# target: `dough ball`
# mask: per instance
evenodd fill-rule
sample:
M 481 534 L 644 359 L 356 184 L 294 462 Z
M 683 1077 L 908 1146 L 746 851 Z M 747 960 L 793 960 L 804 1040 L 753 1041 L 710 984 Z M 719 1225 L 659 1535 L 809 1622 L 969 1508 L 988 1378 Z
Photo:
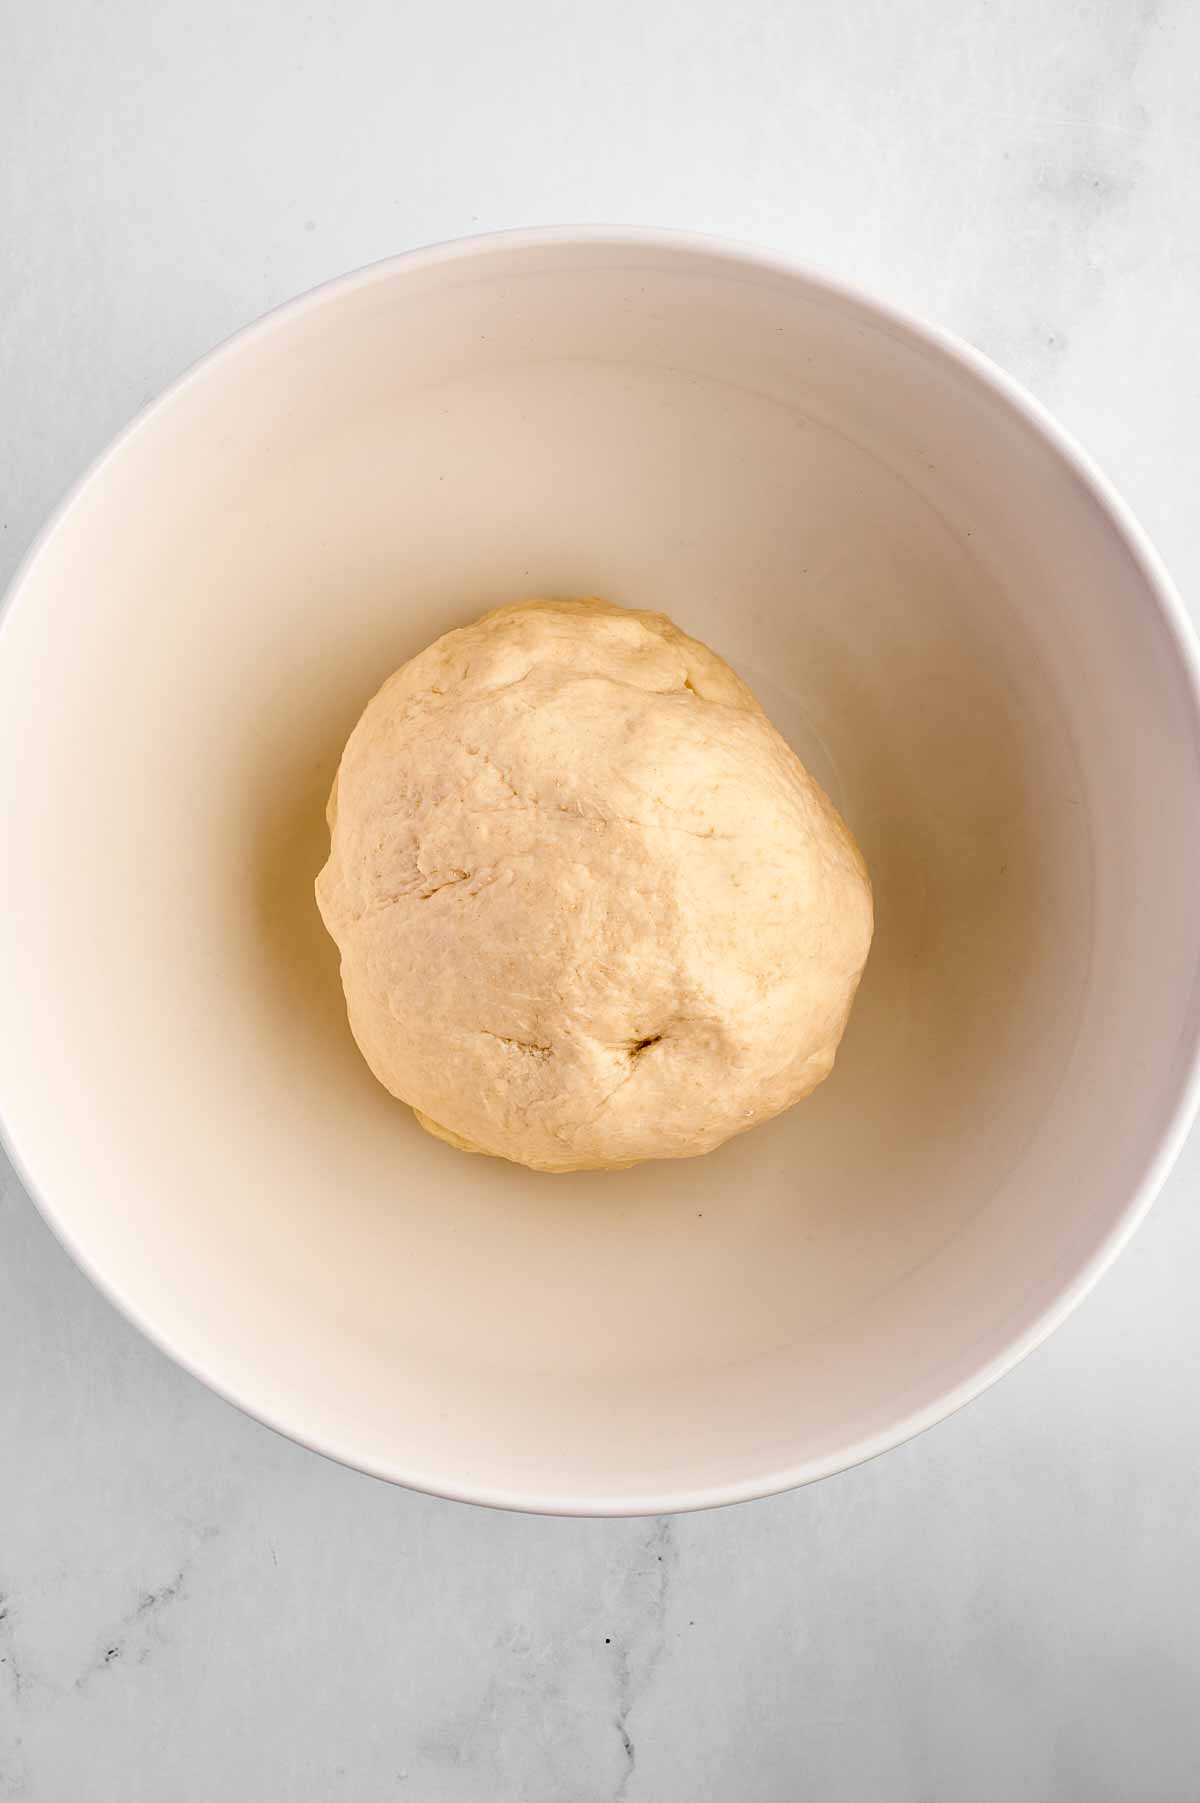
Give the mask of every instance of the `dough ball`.
M 345 748 L 330 804 L 331 854 L 316 883 L 321 916 L 338 945 L 351 1029 L 372 1072 L 433 1133 L 460 1147 L 555 1172 L 701 1154 L 804 1097 L 829 1074 L 871 941 L 872 901 L 865 865 L 842 819 L 729 666 L 662 616 L 589 601 L 510 604 L 439 640 L 396 672 L 368 705 Z

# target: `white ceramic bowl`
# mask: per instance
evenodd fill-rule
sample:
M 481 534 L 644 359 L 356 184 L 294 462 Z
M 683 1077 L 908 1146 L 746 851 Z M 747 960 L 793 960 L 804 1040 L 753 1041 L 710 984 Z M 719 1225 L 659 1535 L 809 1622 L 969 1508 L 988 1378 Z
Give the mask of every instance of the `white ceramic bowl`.
M 531 1509 L 609 1513 L 673 1510 L 751 1497 L 833 1472 L 899 1442 L 971 1397 L 1036 1343 L 1087 1289 L 1147 1206 L 1182 1138 L 1196 1091 L 1200 774 L 1196 655 L 1177 600 L 1143 537 L 1101 479 L 1038 408 L 970 350 L 876 302 L 777 259 L 669 234 L 566 229 L 452 244 L 368 269 L 281 309 L 203 361 L 119 439 L 56 517 L 19 577 L 0 640 L 0 776 L 7 859 L 0 964 L 7 1019 L 0 1064 L 5 1129 L 32 1190 L 74 1255 L 144 1331 L 220 1392 L 299 1440 L 365 1470 L 446 1495 Z M 704 1160 L 550 1179 L 448 1150 L 375 1084 L 352 1044 L 311 884 L 325 851 L 323 804 L 345 735 L 379 680 L 438 633 L 506 599 L 591 592 L 669 613 L 737 665 L 850 817 L 876 879 L 877 943 L 835 1074 L 809 1101 Z

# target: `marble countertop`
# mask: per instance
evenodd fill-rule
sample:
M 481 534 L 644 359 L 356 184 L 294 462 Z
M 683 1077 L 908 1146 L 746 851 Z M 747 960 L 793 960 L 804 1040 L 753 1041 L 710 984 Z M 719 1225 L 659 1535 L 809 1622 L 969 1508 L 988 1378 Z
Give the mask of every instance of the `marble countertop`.
M 1200 1309 L 1200 1142 L 1193 1140 L 1146 1226 L 1097 1292 L 1044 1348 L 968 1410 L 886 1458 L 806 1491 L 702 1516 L 588 1523 L 507 1516 L 405 1494 L 319 1460 L 242 1417 L 167 1362 L 101 1300 L 59 1247 L 6 1167 L 0 1173 L 0 1795 L 46 1803 L 242 1803 L 391 1798 L 470 1803 L 1041 1803 L 1182 1803 L 1200 1783 Z M 930 315 L 980 345 L 1050 405 L 1122 488 L 1189 597 L 1200 592 L 1195 396 L 1200 392 L 1200 14 L 1183 0 L 1054 8 L 1043 0 L 852 0 L 836 5 L 533 1 L 405 7 L 75 0 L 6 10 L 0 56 L 0 583 L 66 486 L 128 416 L 194 357 L 263 309 L 340 271 L 410 245 L 496 227 L 567 220 L 676 224 L 780 246 Z

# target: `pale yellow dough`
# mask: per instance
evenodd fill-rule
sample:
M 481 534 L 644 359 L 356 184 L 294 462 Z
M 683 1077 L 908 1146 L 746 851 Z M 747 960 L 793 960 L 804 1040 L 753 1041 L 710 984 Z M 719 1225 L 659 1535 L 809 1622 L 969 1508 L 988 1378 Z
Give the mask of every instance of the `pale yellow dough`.
M 740 680 L 719 657 L 662 617 L 593 601 L 528 601 L 499 609 L 442 638 L 396 672 L 369 704 L 347 743 L 330 803 L 331 854 L 316 883 L 322 917 L 339 947 L 351 1029 L 373 1073 L 432 1132 L 456 1145 L 548 1171 L 620 1167 L 641 1160 L 699 1155 L 806 1096 L 829 1073 L 871 942 L 872 900 L 866 869 L 847 827 Z

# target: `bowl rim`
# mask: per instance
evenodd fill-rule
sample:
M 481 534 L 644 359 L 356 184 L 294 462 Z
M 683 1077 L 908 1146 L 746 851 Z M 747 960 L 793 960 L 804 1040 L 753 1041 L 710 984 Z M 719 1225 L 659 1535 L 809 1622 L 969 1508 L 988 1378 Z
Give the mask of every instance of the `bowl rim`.
M 561 224 L 503 230 L 449 239 L 376 260 L 318 285 L 268 310 L 206 351 L 136 413 L 72 483 L 24 554 L 0 602 L 0 649 L 32 575 L 60 527 L 102 470 L 145 425 L 224 359 L 325 304 L 404 275 L 501 253 L 575 248 L 683 251 L 723 264 L 732 272 L 783 279 L 836 306 L 855 308 L 918 349 L 934 353 L 972 378 L 1050 445 L 1119 533 L 1168 634 L 1200 737 L 1200 638 L 1156 549 L 1126 503 L 1081 446 L 1021 384 L 967 342 L 905 308 L 790 255 L 734 239 L 673 228 L 595 224 Z M 1160 1135 L 1124 1208 L 1071 1280 L 991 1357 L 888 1425 L 818 1458 L 802 1458 L 726 1482 L 616 1495 L 557 1493 L 453 1481 L 445 1472 L 415 1470 L 401 1461 L 365 1458 L 349 1444 L 313 1436 L 302 1424 L 274 1416 L 175 1346 L 170 1328 L 156 1322 L 97 1267 L 25 1161 L 0 1096 L 0 1142 L 26 1192 L 66 1251 L 116 1309 L 174 1362 L 244 1414 L 311 1451 L 372 1476 L 436 1497 L 525 1513 L 583 1517 L 633 1517 L 690 1512 L 773 1496 L 858 1466 L 912 1439 L 971 1402 L 1036 1349 L 1073 1311 L 1117 1257 L 1147 1213 L 1181 1151 L 1200 1103 L 1200 1009 L 1193 1003 L 1189 1050 L 1173 1094 L 1166 1098 Z

